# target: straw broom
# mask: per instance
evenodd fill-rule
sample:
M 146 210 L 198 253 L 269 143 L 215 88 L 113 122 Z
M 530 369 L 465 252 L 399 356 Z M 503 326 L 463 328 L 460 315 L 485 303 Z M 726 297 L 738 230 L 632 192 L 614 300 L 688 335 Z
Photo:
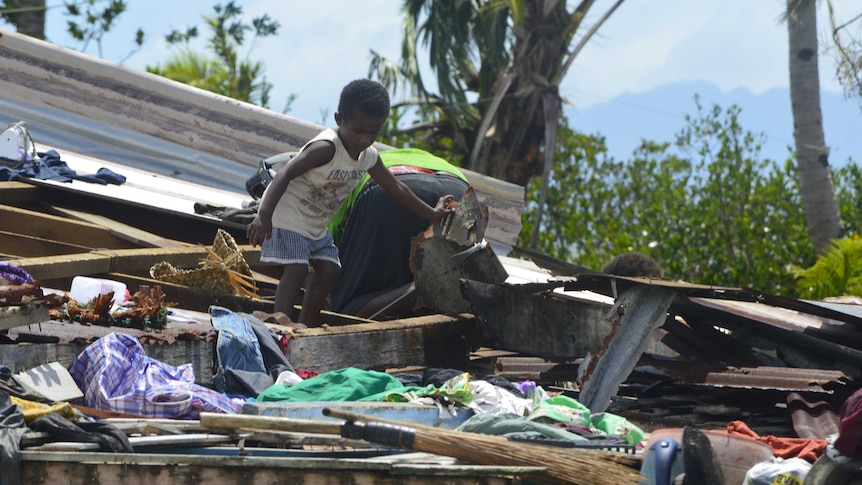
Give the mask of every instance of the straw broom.
M 324 415 L 343 419 L 347 422 L 342 426 L 341 435 L 348 438 L 358 438 L 381 444 L 457 458 L 477 464 L 504 466 L 539 466 L 547 468 L 547 474 L 541 478 L 559 484 L 614 485 L 638 483 L 640 476 L 638 471 L 617 461 L 613 454 L 601 452 L 565 451 L 542 445 L 512 442 L 503 437 L 448 430 L 418 425 L 404 426 L 397 422 L 375 418 L 331 408 L 323 408 Z

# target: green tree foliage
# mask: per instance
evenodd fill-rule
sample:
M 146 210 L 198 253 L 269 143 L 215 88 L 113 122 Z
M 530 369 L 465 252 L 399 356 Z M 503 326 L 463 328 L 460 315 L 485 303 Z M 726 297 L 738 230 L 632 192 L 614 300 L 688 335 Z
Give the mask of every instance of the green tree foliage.
M 806 269 L 792 267 L 793 274 L 797 276 L 797 289 L 800 297 L 819 300 L 827 297 L 847 295 L 862 296 L 862 241 L 858 237 L 835 240 L 827 252 L 820 257 L 814 265 Z
M 523 185 L 533 176 L 544 174 L 544 162 L 538 155 L 545 144 L 553 145 L 553 132 L 560 116 L 561 99 L 558 92 L 559 85 L 584 44 L 623 1 L 618 0 L 588 29 L 584 19 L 595 3 L 591 0 L 568 2 L 560 0 L 511 1 L 505 0 L 446 1 L 420 0 L 403 0 L 404 23 L 401 56 L 397 63 L 374 54 L 368 74 L 380 80 L 394 93 L 401 87 L 407 88 L 422 116 L 420 122 L 409 129 L 421 133 L 428 150 L 438 153 L 441 147 L 453 146 L 454 162 L 472 170 Z M 426 54 L 438 93 L 429 92 L 430 84 L 420 68 L 420 54 Z
M 104 36 L 114 27 L 118 17 L 126 11 L 127 3 L 123 0 L 85 0 L 81 1 L 69 1 L 65 2 L 67 21 L 67 30 L 71 36 L 82 43 L 81 51 L 86 52 L 91 41 L 96 43 L 99 58 L 103 57 L 102 44 Z M 126 56 L 127 58 L 142 46 L 146 35 L 140 27 L 134 34 L 134 44 L 138 47 Z
M 280 23 L 265 15 L 254 18 L 250 24 L 241 20 L 242 9 L 231 0 L 223 6 L 219 4 L 214 6 L 215 16 L 203 18 L 211 32 L 207 45 L 208 49 L 215 57 L 192 50 L 188 43 L 199 35 L 197 27 L 190 27 L 184 32 L 174 30 L 165 37 L 170 44 L 182 46 L 180 51 L 168 60 L 164 65 L 148 66 L 147 71 L 209 91 L 268 108 L 272 86 L 264 77 L 264 65 L 262 61 L 240 60 L 239 50 L 246 42 L 248 33 L 254 33 L 248 48 L 250 53 L 256 39 L 279 34 Z M 284 112 L 288 111 L 294 95 L 286 101 Z
M 639 251 L 657 260 L 666 277 L 695 283 L 756 288 L 770 293 L 790 295 L 794 292 L 794 279 L 787 264 L 813 265 L 816 256 L 806 232 L 794 166 L 788 161 L 782 164 L 759 158 L 761 139 L 743 130 L 738 121 L 739 107 L 704 109 L 698 105 L 696 116 L 687 118 L 687 124 L 679 133 L 675 144 L 644 141 L 628 162 L 608 158 L 602 137 L 576 133 L 564 125 L 560 127 L 555 164 L 551 176 L 543 225 L 537 245 L 531 247 L 528 241 L 533 232 L 541 181 L 535 179 L 527 191 L 528 206 L 523 219 L 520 245 L 590 268 L 599 269 L 615 255 L 629 251 Z
M 62 6 L 66 17 L 67 32 L 75 39 L 81 42 L 80 50 L 85 53 L 93 42 L 96 46 L 98 56 L 103 58 L 102 45 L 105 35 L 115 27 L 118 19 L 126 10 L 129 4 L 124 0 L 68 0 L 57 6 Z M 56 6 L 47 7 L 45 0 L 0 0 L 0 18 L 14 24 L 19 32 L 45 40 L 44 30 L 47 10 Z M 145 32 L 139 27 L 135 32 L 133 40 L 135 47 L 120 63 L 139 50 L 145 39 Z
M 839 208 L 840 215 L 845 227 L 845 231 L 848 237 L 858 236 L 862 235 L 862 212 L 859 211 L 862 206 L 862 167 L 851 162 L 835 170 L 833 177 Z
M 862 205 L 862 169 L 854 163 L 850 163 L 836 170 L 834 177 L 839 210 L 849 237 L 834 240 L 826 252 L 818 258 L 815 264 L 805 269 L 795 265 L 791 268 L 797 278 L 796 285 L 799 295 L 804 298 L 821 299 L 832 296 L 841 296 L 845 295 L 862 296 L 862 240 L 859 235 L 862 231 L 862 215 L 859 209 Z

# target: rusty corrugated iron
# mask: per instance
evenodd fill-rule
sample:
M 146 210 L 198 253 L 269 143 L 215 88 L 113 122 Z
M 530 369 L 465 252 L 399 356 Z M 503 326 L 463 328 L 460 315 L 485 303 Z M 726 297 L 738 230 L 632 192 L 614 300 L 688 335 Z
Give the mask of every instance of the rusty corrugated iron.
M 574 381 L 577 379 L 578 370 L 581 360 L 566 362 L 554 362 L 534 357 L 497 357 L 495 365 L 495 374 L 504 377 L 509 381 L 530 380 L 541 383 L 548 382 Z
M 723 388 L 775 390 L 809 392 L 832 394 L 838 388 L 845 388 L 852 378 L 842 371 L 823 369 L 806 369 L 762 366 L 758 367 L 724 367 L 712 364 L 666 359 L 656 359 L 645 356 L 644 360 L 652 369 L 641 367 L 639 371 L 661 375 L 671 379 L 689 384 Z
M 612 296 L 622 288 L 637 284 L 662 287 L 672 289 L 683 297 L 738 302 L 760 303 L 768 306 L 785 309 L 815 317 L 821 320 L 831 320 L 833 324 L 846 324 L 856 330 L 862 330 L 862 313 L 850 310 L 841 312 L 842 304 L 823 304 L 768 294 L 751 288 L 739 288 L 704 285 L 642 277 L 624 277 L 596 274 L 584 274 L 572 279 L 559 280 L 557 283 L 568 291 L 581 290 L 589 290 Z
M 794 430 L 800 438 L 819 439 L 826 439 L 831 435 L 837 434 L 839 430 L 839 418 L 830 404 L 824 401 L 809 402 L 798 393 L 793 392 L 787 395 L 787 405 L 791 413 Z

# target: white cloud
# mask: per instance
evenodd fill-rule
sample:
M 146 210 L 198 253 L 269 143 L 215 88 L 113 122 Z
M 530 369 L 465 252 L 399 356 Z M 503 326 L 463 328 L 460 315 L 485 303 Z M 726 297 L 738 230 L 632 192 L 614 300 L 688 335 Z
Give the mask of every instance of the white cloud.
M 784 6 L 784 1 L 726 0 L 719 2 L 680 0 L 663 0 L 659 2 L 625 2 L 599 30 L 600 38 L 591 41 L 575 62 L 562 87 L 563 92 L 583 107 L 598 104 L 624 93 L 640 93 L 668 83 L 694 80 L 711 82 L 725 92 L 742 87 L 758 95 L 774 87 L 786 87 L 788 83 L 787 62 L 787 27 L 780 19 Z M 834 66 L 830 58 L 821 55 L 820 62 L 822 88 L 831 91 L 841 91 L 832 74 Z M 821 33 L 829 29 L 824 5 L 818 20 Z M 835 0 L 836 11 L 849 12 L 851 0 Z M 604 4 L 598 1 L 593 10 L 597 16 Z

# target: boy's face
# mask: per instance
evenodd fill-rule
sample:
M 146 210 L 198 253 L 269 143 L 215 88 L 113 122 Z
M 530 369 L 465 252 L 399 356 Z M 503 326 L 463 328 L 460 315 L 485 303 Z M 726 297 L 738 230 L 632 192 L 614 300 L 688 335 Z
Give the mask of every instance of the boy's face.
M 335 119 L 339 128 L 338 132 L 342 142 L 348 150 L 351 155 L 356 158 L 360 152 L 364 150 L 374 143 L 386 118 L 385 116 L 381 117 L 370 117 L 358 109 L 346 116 L 342 116 L 339 112 L 335 112 Z

